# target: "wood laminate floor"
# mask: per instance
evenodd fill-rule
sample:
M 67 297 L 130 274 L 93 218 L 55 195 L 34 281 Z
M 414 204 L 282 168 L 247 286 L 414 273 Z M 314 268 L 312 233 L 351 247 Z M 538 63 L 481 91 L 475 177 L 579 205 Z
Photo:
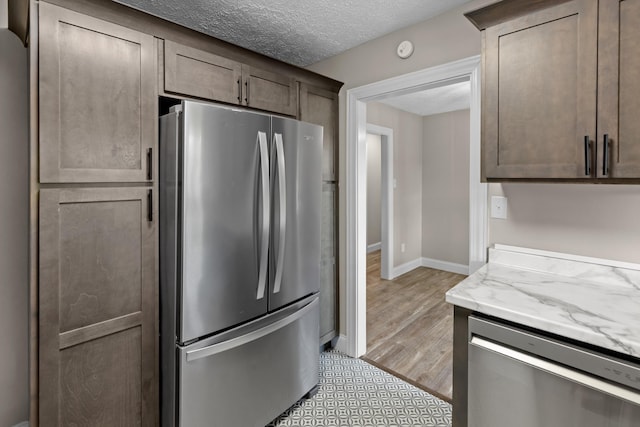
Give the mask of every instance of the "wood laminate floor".
M 445 302 L 445 293 L 467 276 L 423 267 L 418 268 L 391 281 L 380 279 L 380 250 L 367 255 L 367 352 L 363 359 L 445 400 L 451 401 L 452 389 L 453 311 L 453 307 Z

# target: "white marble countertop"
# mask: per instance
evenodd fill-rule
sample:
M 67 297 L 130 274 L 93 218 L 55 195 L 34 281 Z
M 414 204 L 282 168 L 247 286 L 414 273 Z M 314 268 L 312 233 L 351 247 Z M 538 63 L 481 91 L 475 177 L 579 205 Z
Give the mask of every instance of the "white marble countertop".
M 640 357 L 640 265 L 496 245 L 495 249 L 490 249 L 489 263 L 463 281 L 447 293 L 446 301 L 455 305 L 496 317 L 636 357 Z

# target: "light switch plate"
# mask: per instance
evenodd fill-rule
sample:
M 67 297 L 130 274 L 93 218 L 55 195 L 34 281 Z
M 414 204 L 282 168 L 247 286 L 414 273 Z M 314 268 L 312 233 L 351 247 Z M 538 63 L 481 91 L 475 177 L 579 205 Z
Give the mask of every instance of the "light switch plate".
M 491 196 L 491 217 L 499 219 L 507 219 L 507 198 L 500 196 Z

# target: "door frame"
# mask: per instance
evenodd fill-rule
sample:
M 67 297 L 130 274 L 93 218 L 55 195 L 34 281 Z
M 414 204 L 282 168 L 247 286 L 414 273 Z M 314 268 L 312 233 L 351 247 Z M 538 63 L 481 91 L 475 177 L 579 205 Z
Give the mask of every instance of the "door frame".
M 472 273 L 486 263 L 487 222 L 487 184 L 481 182 L 480 113 L 481 100 L 480 83 L 481 57 L 478 55 L 347 90 L 346 133 L 347 138 L 346 169 L 346 290 L 346 335 L 341 335 L 337 343 L 337 348 L 352 357 L 359 357 L 366 352 L 366 132 L 366 103 L 468 80 L 471 84 L 470 121 L 470 200 L 469 273 Z
M 381 241 L 381 279 L 392 280 L 393 278 L 394 255 L 393 257 L 394 237 L 393 228 L 394 214 L 393 205 L 394 201 L 393 188 L 393 178 L 394 174 L 393 169 L 393 129 L 368 123 L 367 122 L 366 127 L 367 133 L 381 136 Z

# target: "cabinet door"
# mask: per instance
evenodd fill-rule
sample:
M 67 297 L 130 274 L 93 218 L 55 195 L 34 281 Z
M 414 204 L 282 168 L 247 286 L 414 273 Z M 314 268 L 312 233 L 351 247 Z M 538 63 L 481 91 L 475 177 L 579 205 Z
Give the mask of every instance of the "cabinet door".
M 598 177 L 629 178 L 640 178 L 640 10 L 640 0 L 600 0 L 600 15 L 598 61 L 599 72 L 598 77 L 598 157 L 596 166 Z M 605 134 L 610 145 L 605 149 Z
M 244 105 L 254 108 L 282 114 L 291 116 L 295 116 L 297 111 L 297 84 L 294 78 L 289 77 L 253 67 L 243 65 L 242 70 L 244 89 L 244 97 L 243 101 Z
M 592 176 L 591 166 L 593 162 L 589 146 L 585 152 L 585 137 L 592 142 L 595 137 L 597 66 L 597 0 L 575 0 L 488 28 L 485 32 L 485 80 L 483 114 L 484 167 L 487 178 L 583 178 Z
M 332 181 L 336 180 L 336 173 L 335 173 L 338 124 L 338 94 L 302 83 L 300 85 L 300 105 L 299 116 L 300 120 L 320 125 L 324 127 L 323 136 L 323 147 L 322 172 L 324 181 Z
M 335 217 L 336 213 L 336 183 L 324 183 L 322 197 L 321 255 L 320 315 L 320 334 L 321 344 L 328 342 L 337 335 L 337 255 L 336 238 L 337 234 Z
M 78 425 L 105 426 L 155 426 L 157 419 L 157 328 L 156 321 L 157 299 L 155 270 L 156 234 L 155 215 L 149 219 L 149 188 L 134 188 L 121 189 L 43 189 L 40 195 L 39 326 L 39 409 L 41 426 L 71 426 Z
M 164 44 L 164 91 L 233 104 L 239 104 L 241 100 L 241 64 L 226 58 L 207 52 L 172 42 L 167 40 Z
M 66 182 L 141 182 L 147 180 L 147 152 L 155 145 L 157 121 L 157 102 L 154 45 L 153 37 L 110 23 L 44 3 L 39 3 L 39 59 L 40 179 L 43 183 Z

